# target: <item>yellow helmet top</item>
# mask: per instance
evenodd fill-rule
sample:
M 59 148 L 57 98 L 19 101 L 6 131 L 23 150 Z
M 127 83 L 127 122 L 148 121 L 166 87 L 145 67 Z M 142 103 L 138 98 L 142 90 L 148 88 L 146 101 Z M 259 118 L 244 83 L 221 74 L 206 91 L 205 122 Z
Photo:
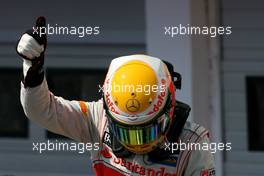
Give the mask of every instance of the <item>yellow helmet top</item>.
M 119 69 L 117 69 L 111 80 L 112 92 L 112 97 L 115 104 L 122 112 L 129 114 L 137 114 L 142 112 L 146 110 L 152 103 L 155 98 L 157 94 L 155 90 L 153 91 L 157 85 L 158 80 L 154 70 L 145 63 L 141 61 L 136 60 L 130 61 L 121 66 Z

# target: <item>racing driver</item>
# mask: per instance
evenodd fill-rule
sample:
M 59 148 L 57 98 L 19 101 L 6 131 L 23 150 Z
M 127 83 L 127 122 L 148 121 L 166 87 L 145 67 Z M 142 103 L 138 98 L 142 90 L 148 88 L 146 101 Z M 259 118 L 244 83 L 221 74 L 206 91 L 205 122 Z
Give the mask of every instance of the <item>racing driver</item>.
M 157 58 L 145 55 L 133 55 L 120 57 L 112 60 L 107 73 L 103 88 L 103 94 L 101 99 L 95 102 L 75 101 L 70 101 L 54 95 L 49 90 L 43 69 L 44 59 L 44 55 L 47 44 L 47 39 L 46 35 L 41 36 L 37 33 L 45 27 L 45 17 L 38 17 L 35 28 L 27 31 L 20 38 L 16 47 L 17 52 L 23 59 L 23 72 L 24 78 L 21 84 L 21 102 L 26 116 L 52 132 L 66 136 L 79 142 L 90 143 L 99 143 L 99 150 L 95 150 L 91 151 L 91 157 L 96 175 L 101 176 L 143 175 L 154 176 L 211 176 L 215 175 L 214 164 L 214 160 L 210 151 L 202 150 L 172 150 L 171 147 L 178 143 L 195 143 L 200 144 L 209 143 L 208 135 L 208 131 L 199 125 L 186 121 L 190 110 L 189 106 L 175 99 L 176 88 L 180 88 L 181 79 L 179 74 L 173 71 L 173 66 L 169 63 Z

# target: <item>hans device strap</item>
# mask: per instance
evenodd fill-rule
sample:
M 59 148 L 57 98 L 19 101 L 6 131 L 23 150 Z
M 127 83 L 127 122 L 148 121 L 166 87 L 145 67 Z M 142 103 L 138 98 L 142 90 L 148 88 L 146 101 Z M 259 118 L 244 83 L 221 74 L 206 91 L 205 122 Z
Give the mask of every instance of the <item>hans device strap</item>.
M 181 74 L 178 73 L 174 71 L 174 67 L 173 66 L 170 62 L 163 60 L 163 61 L 167 67 L 170 74 L 172 78 L 172 80 L 174 83 L 176 89 L 181 89 L 181 83 L 182 79 Z

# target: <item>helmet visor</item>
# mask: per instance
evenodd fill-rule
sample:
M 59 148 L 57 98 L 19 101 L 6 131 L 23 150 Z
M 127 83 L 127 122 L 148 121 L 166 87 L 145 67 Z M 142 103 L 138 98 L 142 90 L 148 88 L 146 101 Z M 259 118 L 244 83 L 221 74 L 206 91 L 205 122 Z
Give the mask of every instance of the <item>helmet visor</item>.
M 143 145 L 147 144 L 152 143 L 159 140 L 162 134 L 163 136 L 168 126 L 170 119 L 165 113 L 164 115 L 158 118 L 152 123 L 147 124 L 143 125 L 126 126 L 115 122 L 112 120 L 110 120 L 110 126 L 112 130 L 117 138 L 122 144 L 129 145 Z

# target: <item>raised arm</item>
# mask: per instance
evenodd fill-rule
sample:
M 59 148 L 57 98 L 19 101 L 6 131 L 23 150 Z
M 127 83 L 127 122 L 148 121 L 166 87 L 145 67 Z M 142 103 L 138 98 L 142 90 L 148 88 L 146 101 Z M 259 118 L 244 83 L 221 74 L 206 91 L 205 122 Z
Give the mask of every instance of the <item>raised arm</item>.
M 49 90 L 45 77 L 43 69 L 44 59 L 44 55 L 47 44 L 47 39 L 46 35 L 39 36 L 42 27 L 45 27 L 45 17 L 38 17 L 36 24 L 35 29 L 29 30 L 24 34 L 22 36 L 18 42 L 17 47 L 17 52 L 23 59 L 23 71 L 24 79 L 21 84 L 21 103 L 25 113 L 28 118 L 34 121 L 43 127 L 51 131 L 68 137 L 80 142 L 99 142 L 99 136 L 98 129 L 100 116 L 95 117 L 95 113 L 100 106 L 101 102 L 92 102 L 88 103 L 80 101 L 70 101 L 66 100 L 61 97 L 54 96 Z

